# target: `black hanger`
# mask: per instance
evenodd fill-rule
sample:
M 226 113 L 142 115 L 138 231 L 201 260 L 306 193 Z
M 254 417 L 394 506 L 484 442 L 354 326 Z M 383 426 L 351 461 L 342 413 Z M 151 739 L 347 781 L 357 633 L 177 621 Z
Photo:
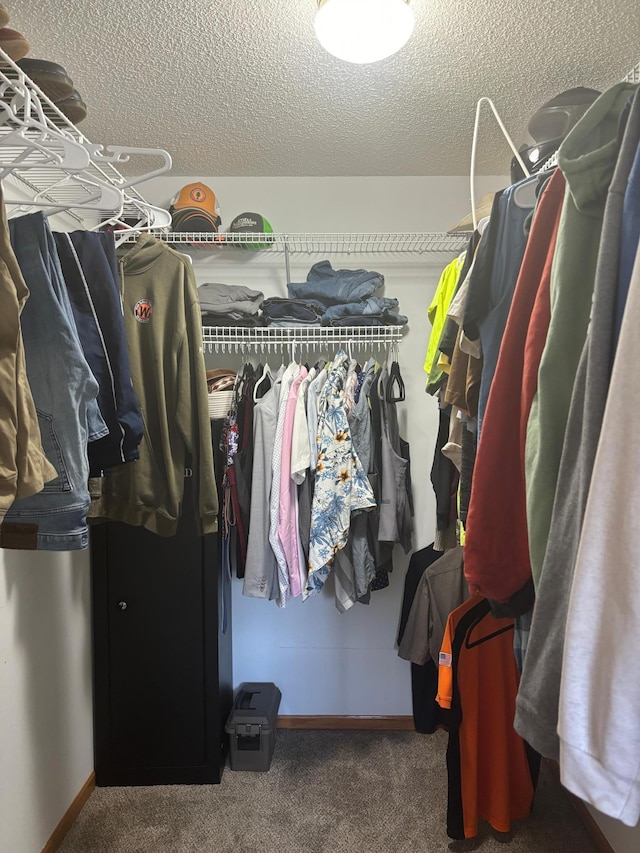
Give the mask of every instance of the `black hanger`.
M 386 403 L 393 403 L 401 402 L 405 400 L 405 385 L 401 375 L 399 363 L 396 358 L 391 364 L 386 389 Z M 397 388 L 397 396 L 394 396 L 394 384 Z

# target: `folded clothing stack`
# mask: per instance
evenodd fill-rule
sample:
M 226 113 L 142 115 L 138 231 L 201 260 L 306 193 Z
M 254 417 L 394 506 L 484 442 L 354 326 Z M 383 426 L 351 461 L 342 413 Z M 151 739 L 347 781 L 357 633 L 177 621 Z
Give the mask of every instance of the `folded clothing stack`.
M 202 316 L 203 325 L 216 326 L 237 326 L 252 327 L 263 326 L 268 323 L 268 319 L 259 314 L 260 306 L 264 299 L 264 293 L 239 285 L 230 285 L 219 283 L 206 283 L 198 287 L 198 293 Z
M 325 312 L 322 318 L 322 324 L 334 326 L 377 325 L 406 325 L 407 317 L 397 313 L 399 304 L 397 299 L 376 297 L 370 297 L 355 303 L 348 303 L 330 306 Z
M 325 309 L 321 303 L 315 300 L 301 300 L 276 297 L 265 299 L 260 306 L 264 316 L 269 318 L 271 325 L 289 327 L 299 325 L 319 325 Z
M 407 317 L 397 313 L 398 300 L 372 296 L 384 284 L 384 278 L 379 272 L 363 270 L 334 270 L 329 261 L 325 260 L 317 263 L 310 269 L 305 282 L 288 284 L 289 299 L 266 299 L 261 306 L 263 312 L 279 325 L 311 325 L 320 324 L 330 326 L 366 325 L 371 326 L 406 325 Z

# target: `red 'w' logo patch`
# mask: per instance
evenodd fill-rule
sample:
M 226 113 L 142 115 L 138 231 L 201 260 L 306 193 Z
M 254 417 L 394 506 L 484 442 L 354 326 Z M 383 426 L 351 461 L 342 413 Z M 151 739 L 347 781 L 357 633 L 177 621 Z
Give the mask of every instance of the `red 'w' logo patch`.
M 134 309 L 134 314 L 138 322 L 142 323 L 146 323 L 150 321 L 153 309 L 151 301 L 147 299 L 142 299 L 137 302 Z

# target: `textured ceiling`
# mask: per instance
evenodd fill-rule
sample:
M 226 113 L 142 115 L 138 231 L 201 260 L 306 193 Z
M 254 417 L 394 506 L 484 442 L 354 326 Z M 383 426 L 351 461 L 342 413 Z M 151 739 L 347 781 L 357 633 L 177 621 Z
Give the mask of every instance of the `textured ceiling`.
M 73 0 L 34 4 L 33 0 L 3 0 L 11 13 L 11 26 L 23 32 L 32 42 L 32 56 L 62 62 L 87 102 L 90 114 L 82 128 L 94 142 L 168 148 L 174 159 L 173 174 L 230 175 L 459 175 L 468 173 L 475 102 L 481 95 L 491 95 L 518 143 L 525 138 L 527 118 L 548 98 L 573 85 L 603 86 L 616 81 L 640 58 L 640 17 L 636 0 L 412 0 L 417 25 L 409 44 L 398 55 L 371 66 L 353 66 L 328 56 L 315 40 L 312 24 L 316 0 L 148 0 L 90 3 Z M 482 125 L 478 173 L 505 174 L 510 157 L 487 115 Z

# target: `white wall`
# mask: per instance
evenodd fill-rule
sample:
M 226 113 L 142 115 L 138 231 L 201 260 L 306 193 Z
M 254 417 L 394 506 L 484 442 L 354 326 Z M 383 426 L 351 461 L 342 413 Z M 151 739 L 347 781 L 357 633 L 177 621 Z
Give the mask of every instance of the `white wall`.
M 62 816 L 93 770 L 93 744 L 89 574 L 89 560 L 86 552 L 59 553 L 5 551 L 0 553 L 0 850 L 12 853 L 36 853 L 41 850 Z
M 320 598 L 293 601 L 283 612 L 273 603 L 243 597 L 239 580 L 233 582 L 233 608 L 234 678 L 236 685 L 245 680 L 274 681 L 283 691 L 281 714 L 400 715 L 411 713 L 409 664 L 399 659 L 394 646 L 407 559 L 398 548 L 390 588 L 373 593 L 371 606 L 358 605 L 342 616 L 334 608 L 332 582 Z M 224 228 L 241 211 L 257 211 L 269 218 L 275 231 L 336 231 L 341 232 L 446 230 L 468 212 L 468 182 L 463 178 L 203 178 L 219 197 Z M 426 310 L 448 255 L 399 256 L 379 254 L 331 257 L 335 266 L 374 268 L 385 275 L 385 294 L 399 298 L 401 311 L 409 316 L 410 328 L 401 345 L 400 361 L 408 398 L 399 408 L 404 435 L 410 442 L 416 507 L 414 545 L 418 549 L 433 541 L 434 503 L 429 477 L 437 426 L 437 403 L 425 394 L 422 366 L 429 331 Z M 190 249 L 198 282 L 214 281 L 245 284 L 271 295 L 286 295 L 283 255 L 236 251 L 232 253 Z M 150 181 L 144 192 L 152 202 L 166 204 L 174 192 L 193 178 Z M 303 280 L 311 264 L 324 256 L 292 256 L 292 280 Z M 234 363 L 227 356 L 207 355 L 209 366 Z M 480 191 L 504 185 L 500 178 L 484 178 Z
M 38 853 L 93 770 L 93 744 L 89 572 L 88 552 L 62 553 L 0 551 L 0 851 L 8 853 Z M 20 188 L 8 180 L 3 182 L 8 198 L 22 197 Z M 77 223 L 58 217 L 51 222 L 56 228 L 77 227 Z
M 612 849 L 617 853 L 636 853 L 640 848 L 640 823 L 634 827 L 629 827 L 619 821 L 601 813 L 589 805 L 587 807 L 600 827 Z
M 203 181 L 216 192 L 221 208 L 222 230 L 226 229 L 235 216 L 246 211 L 257 211 L 268 218 L 276 232 L 408 232 L 445 231 L 470 211 L 469 182 L 467 177 L 300 177 L 178 177 L 174 175 L 152 179 L 139 187 L 148 200 L 166 207 L 173 194 L 186 184 L 195 181 Z M 476 189 L 478 195 L 507 185 L 510 179 L 502 177 L 479 176 Z

